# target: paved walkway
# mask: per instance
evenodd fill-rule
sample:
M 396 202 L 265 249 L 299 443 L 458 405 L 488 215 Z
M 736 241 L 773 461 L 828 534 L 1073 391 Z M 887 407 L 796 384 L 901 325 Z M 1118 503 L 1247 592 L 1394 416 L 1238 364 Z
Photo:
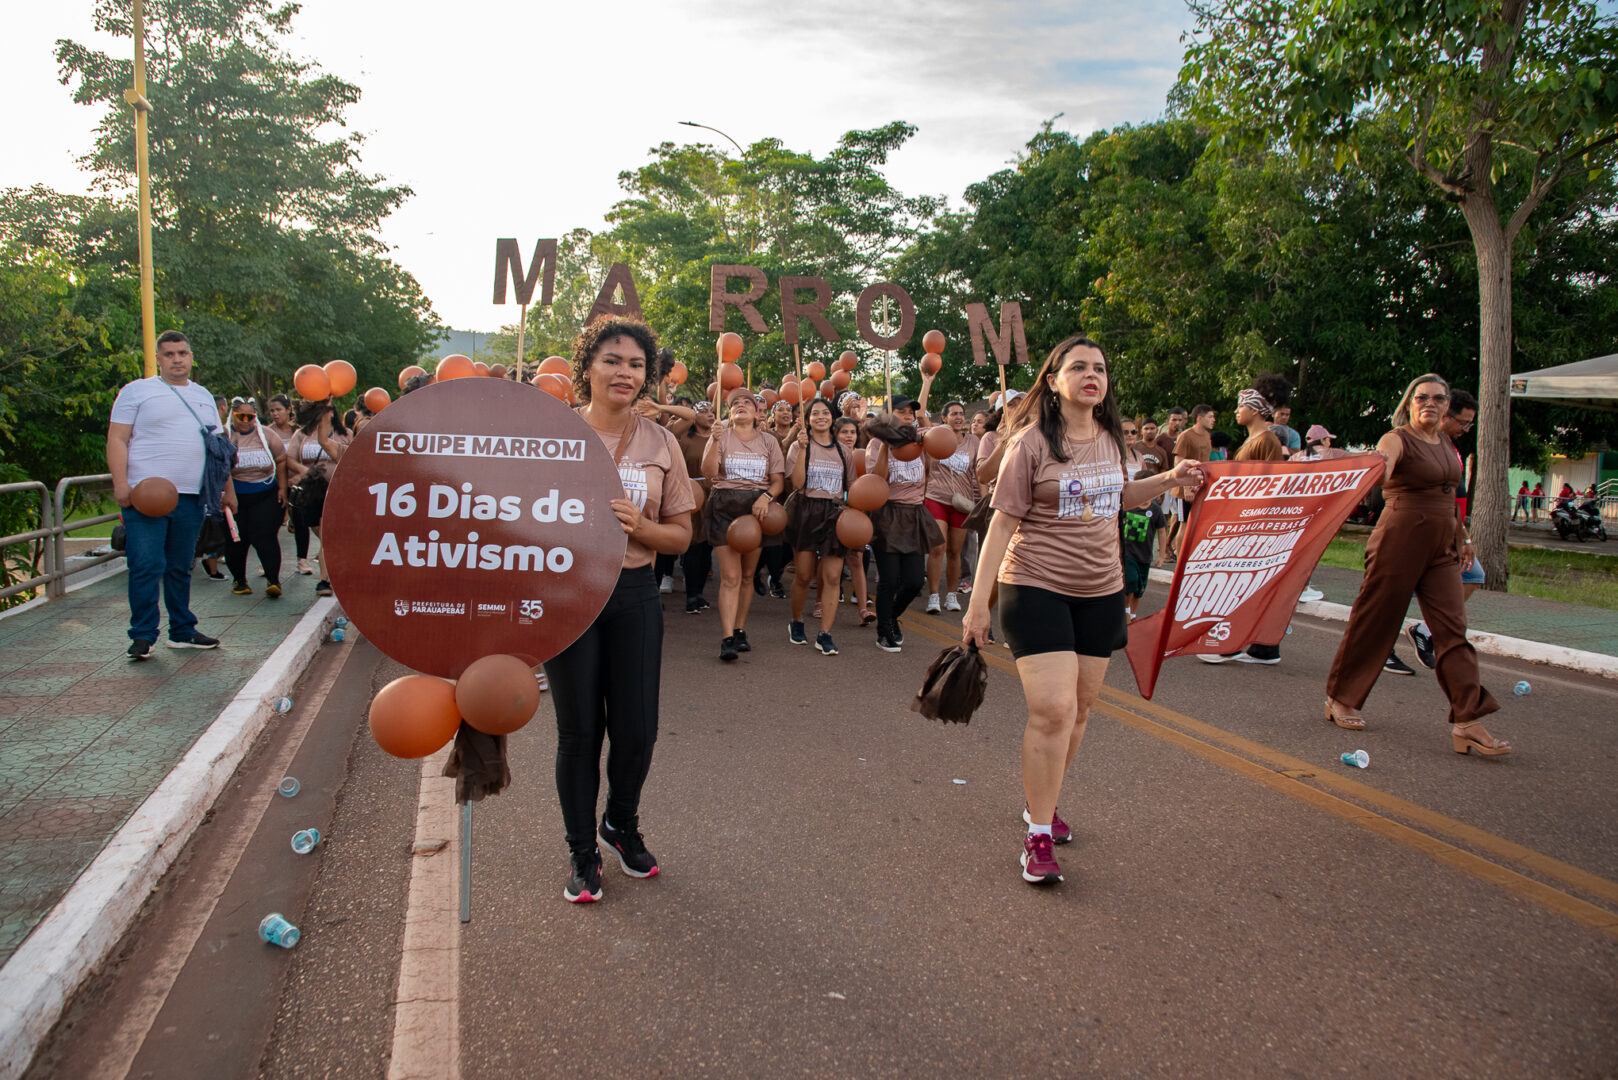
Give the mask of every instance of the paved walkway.
M 229 581 L 210 581 L 198 566 L 193 577 L 192 604 L 202 632 L 222 639 L 222 648 L 205 652 L 158 647 L 144 664 L 127 661 L 127 577 L 120 573 L 89 584 L 59 600 L 0 619 L 0 964 L 6 960 L 162 780 L 315 601 L 313 578 L 284 572 L 285 597 L 272 601 L 263 597 L 263 579 L 253 577 L 254 596 L 232 596 Z M 290 538 L 284 537 L 287 570 L 293 566 Z

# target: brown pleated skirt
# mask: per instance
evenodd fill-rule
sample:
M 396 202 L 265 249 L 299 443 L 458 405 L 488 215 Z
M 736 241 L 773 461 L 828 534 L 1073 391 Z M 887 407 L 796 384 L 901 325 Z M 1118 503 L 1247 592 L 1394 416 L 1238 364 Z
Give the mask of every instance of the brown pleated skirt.
M 811 497 L 795 491 L 787 500 L 788 524 L 783 536 L 795 552 L 812 552 L 823 557 L 844 557 L 849 551 L 839 540 L 836 533 L 836 523 L 844 508 L 840 501 L 821 497 Z
M 890 501 L 871 515 L 874 529 L 873 546 L 895 554 L 925 554 L 944 540 L 937 523 L 922 504 L 896 503 Z

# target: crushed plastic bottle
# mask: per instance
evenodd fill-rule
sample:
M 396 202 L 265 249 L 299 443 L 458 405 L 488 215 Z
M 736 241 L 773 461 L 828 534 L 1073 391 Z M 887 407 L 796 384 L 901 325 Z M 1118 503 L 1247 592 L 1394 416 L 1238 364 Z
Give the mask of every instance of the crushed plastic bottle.
M 275 701 L 273 705 L 275 712 L 282 714 L 289 713 L 293 706 L 292 698 L 283 696 Z
M 279 913 L 271 913 L 263 918 L 258 928 L 258 935 L 262 941 L 287 949 L 293 948 L 298 942 L 301 936 L 299 929 L 288 921 Z
M 348 626 L 350 621 L 346 616 L 339 616 L 334 621 L 334 625 L 339 628 Z
M 1369 763 L 1369 754 L 1361 748 L 1350 753 L 1344 752 L 1339 758 L 1344 764 L 1361 769 L 1367 768 Z
M 308 828 L 296 832 L 291 839 L 291 845 L 294 852 L 300 855 L 307 854 L 321 841 L 322 837 L 318 829 Z
M 344 628 L 339 626 L 331 632 L 331 641 L 339 643 L 343 641 L 345 636 L 345 632 Z
M 1531 691 L 1531 686 L 1529 682 L 1525 681 L 1518 681 L 1514 687 L 1514 694 L 1518 696 L 1527 696 Z
M 290 776 L 286 776 L 279 782 L 278 789 L 279 794 L 285 797 L 291 797 L 297 795 L 300 789 L 299 781 L 294 777 Z

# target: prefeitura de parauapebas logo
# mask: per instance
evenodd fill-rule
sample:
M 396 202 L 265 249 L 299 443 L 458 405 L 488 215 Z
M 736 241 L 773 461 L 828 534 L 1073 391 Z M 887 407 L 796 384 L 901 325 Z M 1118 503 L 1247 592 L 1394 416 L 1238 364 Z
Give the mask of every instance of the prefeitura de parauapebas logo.
M 536 388 L 503 380 L 468 378 L 428 386 L 400 399 L 377 416 L 342 458 L 331 483 L 324 511 L 326 556 L 334 590 L 354 624 L 387 655 L 419 671 L 452 678 L 478 657 L 507 652 L 536 665 L 569 645 L 597 616 L 619 575 L 627 541 L 609 502 L 624 495 L 617 471 L 599 438 L 570 408 Z

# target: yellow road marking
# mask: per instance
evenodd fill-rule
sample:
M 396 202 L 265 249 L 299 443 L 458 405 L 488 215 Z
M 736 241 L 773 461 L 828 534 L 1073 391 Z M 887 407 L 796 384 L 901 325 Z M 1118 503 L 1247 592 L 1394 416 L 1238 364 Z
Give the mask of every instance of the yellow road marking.
M 1295 799 L 1412 848 L 1436 860 L 1618 940 L 1617 914 L 1301 781 L 1301 774 L 1312 774 L 1313 779 L 1523 865 L 1607 899 L 1618 899 L 1618 884 L 1353 780 L 1316 772 L 1310 764 L 1124 692 L 1105 687 L 1095 707 L 1102 714 Z M 959 643 L 959 634 L 951 623 L 923 616 L 906 620 L 911 627 L 941 644 Z M 1194 736 L 1189 731 L 1236 748 L 1296 774 L 1292 777 Z M 995 648 L 981 653 L 991 666 L 1016 675 L 1015 663 Z M 1173 722 L 1173 727 L 1143 715 L 1143 711 Z

